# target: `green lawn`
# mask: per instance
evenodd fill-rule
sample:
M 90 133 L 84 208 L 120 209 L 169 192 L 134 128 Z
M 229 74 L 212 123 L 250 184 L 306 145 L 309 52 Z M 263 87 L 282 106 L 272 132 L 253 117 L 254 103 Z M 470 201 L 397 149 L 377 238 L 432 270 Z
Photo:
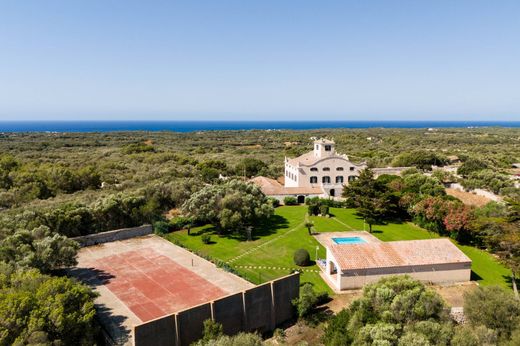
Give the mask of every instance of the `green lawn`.
M 254 241 L 246 241 L 233 236 L 218 236 L 210 225 L 192 229 L 189 236 L 185 230 L 171 233 L 165 236 L 168 240 L 180 242 L 186 247 L 208 256 L 227 262 L 245 277 L 253 283 L 262 283 L 290 273 L 290 269 L 296 269 L 292 259 L 295 251 L 300 248 L 308 250 L 313 261 L 315 258 L 316 248 L 319 244 L 314 238 L 308 235 L 307 229 L 303 226 L 307 209 L 305 206 L 278 207 L 269 224 L 254 230 Z M 497 284 L 508 287 L 510 272 L 487 252 L 468 246 L 457 245 L 466 255 L 472 259 L 473 278 L 482 284 Z M 311 217 L 316 232 L 331 232 L 340 231 L 363 230 L 363 220 L 357 217 L 354 209 L 345 209 L 331 208 L 332 217 Z M 407 240 L 437 238 L 437 234 L 431 233 L 411 223 L 391 224 L 373 226 L 373 235 L 384 241 Z M 317 289 L 331 292 L 328 286 L 315 271 L 319 270 L 317 265 L 305 267 L 301 278 L 303 282 L 312 282 Z M 212 234 L 212 244 L 203 244 L 200 236 L 204 233 Z M 325 249 L 319 245 L 318 258 L 325 258 Z

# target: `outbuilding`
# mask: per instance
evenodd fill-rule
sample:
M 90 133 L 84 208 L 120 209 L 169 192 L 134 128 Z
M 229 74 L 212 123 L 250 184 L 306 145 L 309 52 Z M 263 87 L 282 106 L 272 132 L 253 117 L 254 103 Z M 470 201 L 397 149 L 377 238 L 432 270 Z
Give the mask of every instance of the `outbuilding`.
M 332 288 L 337 291 L 360 288 L 367 284 L 375 282 L 385 276 L 406 274 L 424 282 L 435 283 L 452 283 L 469 281 L 471 274 L 471 260 L 447 238 L 401 241 L 383 242 L 366 232 L 335 232 L 333 233 L 323 233 L 316 235 L 317 240 L 326 248 L 326 261 L 322 265 L 325 279 Z

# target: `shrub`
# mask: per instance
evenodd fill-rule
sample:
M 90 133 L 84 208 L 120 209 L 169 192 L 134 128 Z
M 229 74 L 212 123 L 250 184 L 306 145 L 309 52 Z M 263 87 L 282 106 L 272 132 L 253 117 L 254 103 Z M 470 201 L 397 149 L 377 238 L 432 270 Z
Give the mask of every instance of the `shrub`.
M 273 208 L 276 208 L 280 206 L 280 201 L 278 199 L 271 197 L 269 197 L 268 200 L 271 204 Z
M 203 234 L 201 237 L 202 242 L 205 244 L 209 244 L 211 241 L 211 236 L 208 234 Z
M 155 234 L 161 235 L 165 234 L 169 232 L 170 225 L 168 222 L 162 221 L 158 221 L 153 224 L 153 229 Z
M 320 208 L 320 214 L 323 216 L 329 215 L 329 206 L 325 205 L 321 205 Z
M 308 251 L 304 249 L 298 249 L 294 254 L 294 255 L 293 259 L 295 264 L 299 266 L 306 266 L 310 264 L 310 256 Z
M 173 218 L 169 221 L 169 225 L 171 229 L 171 230 L 176 231 L 176 230 L 180 230 L 186 227 L 191 221 L 191 219 L 187 217 L 180 216 L 178 217 Z
M 319 205 L 315 204 L 309 204 L 308 207 L 308 214 L 312 216 L 313 215 L 318 215 L 320 210 Z
M 297 205 L 298 203 L 296 198 L 291 196 L 288 196 L 284 198 L 284 204 L 287 205 Z
M 207 342 L 211 340 L 215 340 L 222 336 L 223 334 L 223 325 L 210 319 L 208 319 L 203 322 L 204 331 L 203 329 L 203 336 L 202 340 L 203 342 Z
M 292 303 L 296 308 L 299 318 L 307 316 L 312 312 L 317 305 L 326 300 L 329 294 L 325 293 L 317 293 L 311 283 L 305 283 L 301 286 L 299 298 L 294 299 Z

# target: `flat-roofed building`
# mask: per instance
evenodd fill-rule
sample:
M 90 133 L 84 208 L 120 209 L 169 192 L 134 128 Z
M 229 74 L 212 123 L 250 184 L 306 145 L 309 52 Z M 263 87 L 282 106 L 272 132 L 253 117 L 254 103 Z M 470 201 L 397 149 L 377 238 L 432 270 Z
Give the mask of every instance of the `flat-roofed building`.
M 471 260 L 447 238 L 401 241 L 382 242 L 367 232 L 335 232 L 316 235 L 317 240 L 326 248 L 326 262 L 323 267 L 326 280 L 335 290 L 343 290 L 360 288 L 367 284 L 375 282 L 385 276 L 406 274 L 424 282 L 437 283 L 452 283 L 469 281 L 471 274 Z

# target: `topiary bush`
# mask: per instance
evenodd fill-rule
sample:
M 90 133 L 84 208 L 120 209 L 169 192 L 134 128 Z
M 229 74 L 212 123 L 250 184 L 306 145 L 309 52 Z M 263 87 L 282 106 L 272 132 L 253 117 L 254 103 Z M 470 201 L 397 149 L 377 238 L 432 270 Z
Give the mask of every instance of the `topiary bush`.
M 284 204 L 287 205 L 297 205 L 298 203 L 296 198 L 291 196 L 288 196 L 284 198 Z
M 326 216 L 329 215 L 329 206 L 325 205 L 321 205 L 320 208 L 320 213 L 322 216 Z
M 304 249 L 298 249 L 294 254 L 294 255 L 293 259 L 295 264 L 299 266 L 308 266 L 310 263 L 310 256 L 308 251 Z
M 201 234 L 201 239 L 204 244 L 210 244 L 211 242 L 211 236 L 208 234 L 203 234 L 202 236 Z

